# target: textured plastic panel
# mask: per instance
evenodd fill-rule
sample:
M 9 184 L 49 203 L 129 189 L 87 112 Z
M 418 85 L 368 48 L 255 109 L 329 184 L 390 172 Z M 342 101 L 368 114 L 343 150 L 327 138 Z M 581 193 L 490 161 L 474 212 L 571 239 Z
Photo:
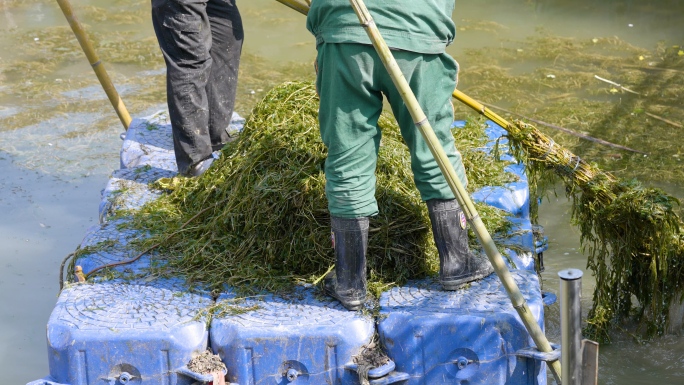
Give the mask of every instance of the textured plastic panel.
M 167 112 L 160 112 L 152 116 L 140 119 L 134 119 L 128 129 L 121 150 L 121 169 L 133 168 L 148 165 L 157 168 L 177 172 L 171 132 L 171 127 Z
M 134 231 L 121 229 L 120 225 L 124 223 L 124 219 L 119 219 L 102 224 L 94 226 L 89 229 L 81 244 L 81 252 L 75 261 L 75 265 L 79 265 L 83 267 L 83 272 L 87 274 L 97 267 L 116 262 L 128 260 L 137 257 L 140 251 L 127 245 L 132 239 L 143 237 L 141 233 Z M 125 271 L 138 272 L 149 266 L 149 254 L 145 254 L 135 262 L 114 268 L 119 271 Z
M 147 166 L 143 166 L 129 169 L 116 170 L 112 175 L 102 193 L 102 199 L 100 203 L 99 210 L 100 222 L 104 223 L 109 216 L 117 210 L 136 210 L 146 203 L 157 198 L 161 195 L 161 191 L 157 190 L 152 190 L 148 185 L 162 178 L 169 178 L 174 177 L 177 173 L 173 171 Z
M 532 252 L 516 250 L 508 249 L 499 250 L 502 254 L 504 261 L 509 268 L 513 270 L 518 269 L 533 271 L 535 271 L 535 267 L 536 263 L 535 256 Z
M 511 182 L 504 186 L 484 187 L 472 194 L 473 199 L 487 204 L 505 211 L 517 217 L 529 219 L 530 215 L 529 206 L 529 187 L 526 181 Z
M 160 281 L 134 283 L 112 282 L 96 284 L 79 284 L 63 290 L 49 320 L 47 329 L 50 375 L 54 382 L 75 385 L 98 384 L 190 384 L 191 380 L 184 376 L 177 375 L 175 371 L 187 364 L 194 354 L 206 350 L 208 333 L 205 319 L 194 320 L 199 310 L 213 303 L 210 297 L 186 292 L 181 285 Z
M 247 300 L 239 305 L 248 308 L 254 305 L 257 309 L 241 314 L 213 319 L 211 325 L 211 346 L 222 358 L 228 367 L 228 381 L 242 385 L 291 384 L 295 385 L 308 384 L 358 384 L 357 375 L 344 367 L 361 348 L 369 342 L 374 332 L 374 322 L 372 318 L 346 310 L 335 300 L 324 297 L 317 298 L 312 288 L 299 288 L 296 292 L 286 297 L 269 295 Z M 231 295 L 224 295 L 219 300 L 230 300 Z
M 382 315 L 387 318 L 380 318 L 378 329 L 382 341 L 396 364 L 396 370 L 410 374 L 409 384 L 458 384 L 479 385 L 499 384 L 516 385 L 546 384 L 546 366 L 530 359 L 515 356 L 516 351 L 532 345 L 530 338 L 496 275 L 492 275 L 484 280 L 471 284 L 468 289 L 450 292 L 441 291 L 439 286 L 426 282 L 418 282 L 393 289 L 383 294 L 380 301 Z M 532 272 L 520 270 L 511 272 L 539 324 L 543 328 L 543 306 L 537 275 Z
M 504 245 L 511 246 L 516 249 L 532 252 L 536 249 L 534 237 L 530 220 L 525 218 L 511 217 L 506 218 L 512 223 L 512 228 L 501 241 Z
M 55 381 L 52 377 L 49 376 L 42 379 L 29 382 L 27 385 L 64 385 L 66 384 L 61 384 Z
M 133 120 L 126 133 L 121 151 L 121 169 L 134 168 L 147 165 L 155 168 L 177 172 L 173 144 L 171 125 L 166 111 L 161 111 L 149 117 Z M 240 115 L 234 112 L 229 130 L 235 132 L 241 132 L 245 121 Z

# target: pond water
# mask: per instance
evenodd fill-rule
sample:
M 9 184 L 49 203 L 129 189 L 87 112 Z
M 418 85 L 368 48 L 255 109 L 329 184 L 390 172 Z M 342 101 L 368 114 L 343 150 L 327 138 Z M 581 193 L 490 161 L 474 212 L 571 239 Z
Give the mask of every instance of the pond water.
M 458 0 L 454 17 L 459 31 L 455 43 L 448 49 L 462 65 L 459 88 L 478 99 L 515 112 L 642 151 L 649 155 L 619 150 L 546 129 L 558 142 L 619 176 L 652 183 L 679 197 L 684 196 L 684 171 L 680 163 L 682 128 L 670 123 L 684 122 L 681 99 L 684 87 L 683 66 L 669 68 L 667 64 L 680 64 L 684 42 L 684 1 L 578 0 Z M 83 56 L 55 2 L 46 0 L 0 0 L 0 187 L 0 383 L 22 384 L 48 374 L 44 329 L 58 292 L 58 271 L 61 260 L 79 244 L 87 227 L 97 222 L 98 196 L 112 170 L 118 168 L 121 126 Z M 149 19 L 149 3 L 130 0 L 73 0 L 74 8 L 91 33 L 97 48 L 132 116 L 144 116 L 165 108 L 164 70 Z M 312 79 L 313 39 L 304 28 L 304 18 L 272 0 L 239 1 L 246 31 L 237 109 L 243 116 L 271 86 L 289 79 Z M 630 336 L 617 336 L 612 345 L 601 347 L 599 380 L 603 384 L 680 384 L 684 382 L 684 337 L 669 336 L 638 345 Z M 586 257 L 580 251 L 578 231 L 570 225 L 570 206 L 560 191 L 541 205 L 540 220 L 551 242 L 543 275 L 545 290 L 558 292 L 557 271 L 567 268 L 586 268 Z M 559 341 L 558 305 L 547 310 L 547 329 L 550 340 Z M 584 314 L 590 306 L 593 278 L 586 271 L 583 288 Z M 640 93 L 635 95 L 595 79 L 595 74 Z M 475 117 L 466 107 L 457 106 L 458 119 Z

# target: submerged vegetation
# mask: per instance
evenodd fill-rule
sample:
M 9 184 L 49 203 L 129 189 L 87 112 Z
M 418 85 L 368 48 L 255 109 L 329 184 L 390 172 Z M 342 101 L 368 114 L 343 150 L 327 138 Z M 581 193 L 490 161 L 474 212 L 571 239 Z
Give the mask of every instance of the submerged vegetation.
M 518 157 L 526 162 L 532 186 L 540 182 L 547 184 L 560 179 L 573 204 L 572 220 L 580 228 L 582 244 L 589 256 L 588 267 L 594 272 L 596 279 L 593 306 L 590 312 L 587 331 L 594 338 L 605 342 L 610 339 L 609 332 L 615 323 L 638 312 L 636 319 L 645 327 L 645 335 L 663 334 L 669 329 L 681 327 L 682 319 L 670 319 L 671 314 L 681 314 L 673 310 L 682 308 L 684 265 L 684 225 L 681 220 L 678 200 L 659 189 L 645 187 L 635 180 L 622 181 L 590 164 L 561 147 L 529 125 L 520 122 L 508 126 L 509 138 Z
M 274 88 L 252 111 L 240 136 L 223 150 L 222 155 L 201 178 L 181 179 L 172 192 L 145 206 L 135 214 L 135 226 L 152 234 L 143 247 L 159 243 L 160 255 L 171 256 L 160 273 L 183 274 L 193 281 L 208 283 L 215 288 L 227 283 L 244 289 L 279 289 L 298 281 L 312 282 L 325 273 L 333 263 L 323 166 L 327 152 L 320 138 L 317 119 L 318 101 L 313 84 L 292 82 Z M 368 258 L 371 290 L 377 292 L 388 285 L 435 274 L 438 260 L 432 237 L 426 208 L 417 191 L 410 168 L 410 158 L 393 119 L 383 115 L 380 122 L 383 132 L 377 167 L 377 192 L 380 214 L 371 219 Z M 483 125 L 474 123 L 463 129 L 455 129 L 457 144 L 462 150 L 467 169 L 479 171 L 469 174 L 471 188 L 500 184 L 513 180 L 514 176 L 503 171 L 506 162 L 496 161 L 493 156 L 485 156 L 482 150 L 486 141 Z M 502 211 L 479 205 L 487 225 L 494 232 L 505 233 L 509 225 Z

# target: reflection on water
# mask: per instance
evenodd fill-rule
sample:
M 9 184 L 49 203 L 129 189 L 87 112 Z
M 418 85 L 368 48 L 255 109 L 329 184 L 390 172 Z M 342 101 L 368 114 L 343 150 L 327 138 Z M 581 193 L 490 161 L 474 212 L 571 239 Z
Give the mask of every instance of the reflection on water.
M 647 157 L 609 149 L 548 130 L 558 142 L 620 176 L 663 181 L 666 191 L 682 197 L 681 132 L 663 121 L 646 117 L 644 111 L 675 122 L 684 122 L 681 106 L 684 70 L 677 46 L 684 44 L 684 5 L 682 1 L 584 0 L 465 0 L 456 2 L 457 39 L 448 51 L 458 59 L 462 67 L 460 88 L 473 96 L 529 116 L 650 152 Z M 54 0 L 0 0 L 0 168 L 4 169 L 0 189 L 0 238 L 5 246 L 0 254 L 0 297 L 4 315 L 0 319 L 0 357 L 5 366 L 3 383 L 24 383 L 47 373 L 44 326 L 55 299 L 57 266 L 61 260 L 80 240 L 86 227 L 95 219 L 99 194 L 109 173 L 118 166 L 120 125 Z M 133 116 L 145 116 L 165 107 L 163 62 L 149 20 L 149 3 L 132 0 L 73 0 L 73 4 Z M 304 28 L 304 18 L 272 0 L 239 1 L 246 28 L 245 53 L 240 75 L 237 110 L 244 115 L 269 88 L 280 81 L 312 78 L 313 39 Z M 658 378 L 661 384 L 680 384 L 684 378 L 684 339 L 670 336 L 642 346 L 625 337 L 602 349 L 600 383 L 636 385 Z M 584 268 L 586 261 L 579 249 L 579 233 L 569 225 L 569 204 L 560 196 L 542 204 L 541 219 L 552 244 L 546 255 L 545 290 L 558 291 L 557 271 L 569 267 Z M 637 97 L 594 80 L 597 73 L 642 93 Z M 559 341 L 557 306 L 548 310 L 547 324 L 550 338 Z M 585 314 L 590 304 L 593 280 L 587 273 L 584 280 L 583 303 Z M 474 116 L 459 106 L 458 117 Z

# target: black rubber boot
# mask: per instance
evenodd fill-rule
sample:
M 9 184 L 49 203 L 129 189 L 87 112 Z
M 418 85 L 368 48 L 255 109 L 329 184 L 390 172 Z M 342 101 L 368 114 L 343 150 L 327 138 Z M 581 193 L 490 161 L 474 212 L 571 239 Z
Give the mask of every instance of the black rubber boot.
M 331 221 L 333 245 L 335 250 L 336 268 L 325 277 L 324 289 L 327 294 L 340 301 L 345 308 L 352 311 L 359 310 L 366 301 L 366 253 L 368 241 L 369 218 L 365 217 L 349 219 L 332 217 Z
M 432 226 L 433 234 L 440 260 L 439 280 L 444 290 L 455 290 L 470 282 L 489 276 L 494 270 L 486 256 L 475 255 L 469 250 L 467 231 L 467 223 L 464 213 L 455 199 L 449 200 L 434 200 L 426 201 Z

